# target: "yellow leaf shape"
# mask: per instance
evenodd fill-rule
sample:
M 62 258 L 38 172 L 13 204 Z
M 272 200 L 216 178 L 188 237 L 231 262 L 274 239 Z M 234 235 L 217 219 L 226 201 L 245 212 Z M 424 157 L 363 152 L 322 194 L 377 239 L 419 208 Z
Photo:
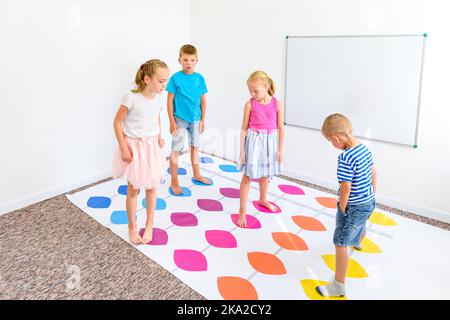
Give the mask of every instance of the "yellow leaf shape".
M 372 213 L 369 219 L 370 222 L 381 225 L 386 226 L 394 226 L 398 224 L 392 219 L 386 215 L 376 211 Z
M 346 276 L 350 278 L 364 278 L 369 277 L 367 273 L 360 264 L 350 257 L 348 263 L 348 268 Z M 335 255 L 323 255 L 322 257 L 326 265 L 334 272 L 335 272 Z
M 328 282 L 319 280 L 309 279 L 304 279 L 300 281 L 301 286 L 302 286 L 305 293 L 308 297 L 309 299 L 314 300 L 347 300 L 346 296 L 342 297 L 325 297 L 319 294 L 316 289 L 317 286 L 326 285 L 330 283 Z
M 358 252 L 371 253 L 381 253 L 382 251 L 375 243 L 366 237 L 362 239 L 361 245 L 362 249 L 360 250 L 358 250 L 352 249 Z

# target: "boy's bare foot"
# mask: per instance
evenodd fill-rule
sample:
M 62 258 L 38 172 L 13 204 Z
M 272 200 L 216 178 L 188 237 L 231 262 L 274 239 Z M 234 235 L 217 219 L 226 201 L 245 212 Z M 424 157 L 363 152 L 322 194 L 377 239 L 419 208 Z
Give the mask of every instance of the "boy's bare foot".
M 202 176 L 194 176 L 193 179 L 207 185 L 211 184 L 211 180 L 206 178 Z
M 145 244 L 150 243 L 148 242 L 152 241 L 153 233 L 153 226 L 148 226 L 146 225 L 144 233 L 142 238 L 142 242 Z
M 171 185 L 172 192 L 176 195 L 178 195 L 182 194 L 182 192 L 181 188 L 178 183 L 176 183 L 172 182 Z
M 246 217 L 246 213 L 240 212 L 237 221 L 238 226 L 243 228 L 247 227 Z
M 260 199 L 259 204 L 266 208 L 270 211 L 272 212 L 276 212 L 277 210 L 277 208 L 272 204 L 268 201 L 267 200 L 263 201 L 261 201 Z
M 139 234 L 138 231 L 137 226 L 133 226 L 135 227 L 129 227 L 129 236 L 131 243 L 135 244 L 136 245 L 142 243 L 142 239 Z

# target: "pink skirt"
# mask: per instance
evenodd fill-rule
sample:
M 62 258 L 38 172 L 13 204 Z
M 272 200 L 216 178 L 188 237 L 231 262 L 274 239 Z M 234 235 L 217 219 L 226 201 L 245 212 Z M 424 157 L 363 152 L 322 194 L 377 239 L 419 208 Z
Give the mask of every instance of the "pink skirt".
M 126 176 L 129 183 L 136 189 L 144 188 L 145 189 L 151 189 L 159 185 L 164 183 L 164 162 L 161 148 L 159 145 L 157 136 L 141 138 L 131 138 L 125 135 L 125 139 L 132 156 L 131 163 L 123 162 L 120 148 L 117 149 L 113 163 L 113 178 L 118 178 L 124 176 Z

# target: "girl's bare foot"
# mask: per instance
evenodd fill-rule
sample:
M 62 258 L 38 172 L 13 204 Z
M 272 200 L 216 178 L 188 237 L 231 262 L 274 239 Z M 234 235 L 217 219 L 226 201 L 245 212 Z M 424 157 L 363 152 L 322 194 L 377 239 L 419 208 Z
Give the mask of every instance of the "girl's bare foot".
M 247 227 L 246 217 L 246 213 L 240 212 L 237 221 L 238 226 L 243 228 Z
M 178 195 L 182 194 L 182 192 L 181 188 L 178 183 L 176 183 L 172 182 L 171 185 L 172 192 L 176 195 Z
M 153 233 L 153 226 L 147 226 L 147 224 L 142 238 L 142 242 L 145 244 L 150 243 L 148 242 L 152 241 Z
M 211 180 L 208 179 L 202 176 L 194 176 L 193 179 L 207 185 L 211 184 Z
M 268 201 L 267 200 L 261 201 L 260 199 L 259 204 L 266 208 L 270 211 L 272 212 L 276 212 L 277 210 L 277 208 L 272 204 Z
M 129 227 L 129 234 L 130 242 L 136 245 L 142 243 L 142 239 L 139 234 L 138 231 L 137 226 L 133 226 L 135 227 Z

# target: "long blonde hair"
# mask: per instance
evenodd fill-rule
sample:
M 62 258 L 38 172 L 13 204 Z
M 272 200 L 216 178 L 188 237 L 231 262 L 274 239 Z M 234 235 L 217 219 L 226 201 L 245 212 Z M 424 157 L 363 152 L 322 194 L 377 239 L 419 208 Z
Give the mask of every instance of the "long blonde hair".
M 151 77 L 155 74 L 157 69 L 162 68 L 168 68 L 166 64 L 162 61 L 158 59 L 151 59 L 142 64 L 138 70 L 135 77 L 135 83 L 137 86 L 136 88 L 131 90 L 134 93 L 138 93 L 142 91 L 143 91 L 146 85 L 144 80 L 145 76 Z
M 275 86 L 273 81 L 268 75 L 266 72 L 258 70 L 252 73 L 251 74 L 247 80 L 247 83 L 251 81 L 260 81 L 265 85 L 267 86 L 269 95 L 273 96 L 275 92 Z

